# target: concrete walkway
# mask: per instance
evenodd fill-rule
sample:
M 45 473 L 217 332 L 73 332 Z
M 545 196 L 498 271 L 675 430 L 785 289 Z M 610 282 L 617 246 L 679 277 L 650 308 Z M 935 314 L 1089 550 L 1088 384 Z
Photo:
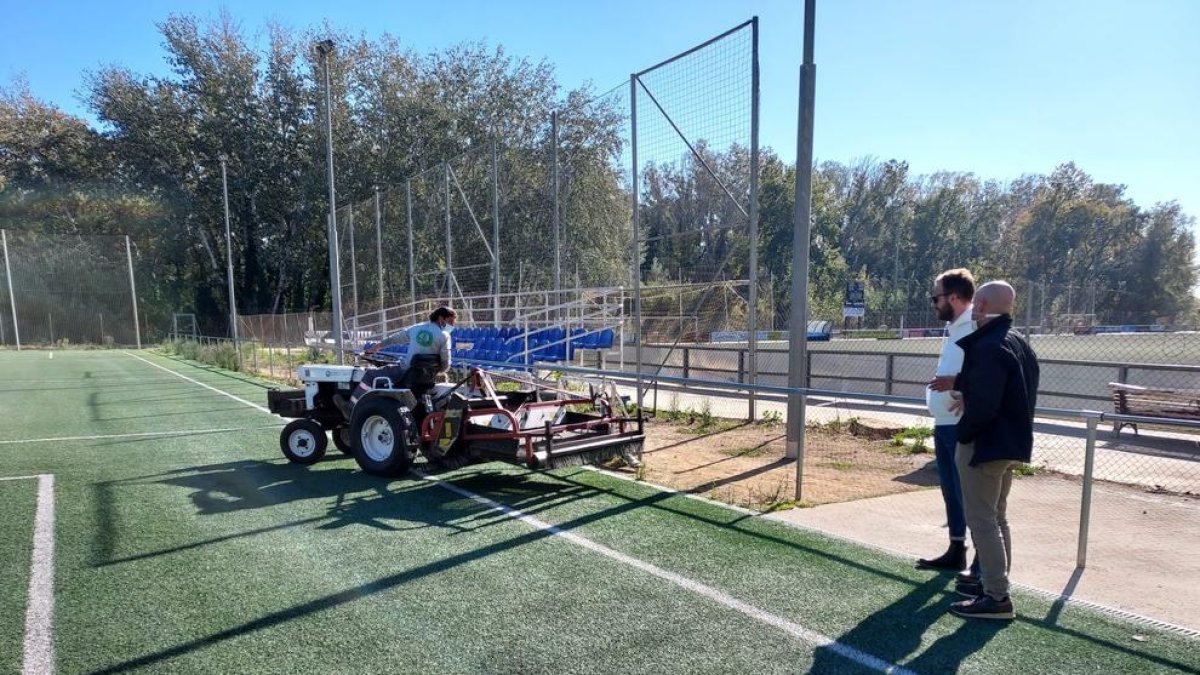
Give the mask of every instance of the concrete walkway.
M 1009 500 L 1009 516 L 1015 545 L 1012 581 L 1055 594 L 1060 594 L 1200 631 L 1200 539 L 1200 499 L 1145 494 L 1119 486 L 1096 486 L 1094 494 L 1086 568 L 1076 573 L 1077 537 L 1071 535 L 1079 530 L 1080 485 L 1057 477 L 1037 476 L 1017 480 Z M 944 509 L 939 490 L 925 490 L 877 498 L 785 511 L 768 516 L 917 557 L 940 555 L 947 543 Z

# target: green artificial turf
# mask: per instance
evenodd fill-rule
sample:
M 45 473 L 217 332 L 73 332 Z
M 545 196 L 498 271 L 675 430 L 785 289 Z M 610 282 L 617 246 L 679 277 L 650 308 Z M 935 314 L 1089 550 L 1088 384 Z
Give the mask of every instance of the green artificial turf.
M 423 672 L 864 672 L 854 663 L 699 594 L 532 526 L 417 476 L 390 481 L 366 475 L 331 446 L 326 460 L 310 467 L 288 464 L 278 449 L 279 419 L 120 352 L 3 353 L 0 363 L 13 378 L 0 385 L 0 407 L 16 412 L 0 420 L 0 440 L 127 434 L 170 434 L 1 445 L 5 476 L 52 472 L 56 477 L 56 601 L 54 631 L 58 672 Z M 438 478 L 622 553 L 691 579 L 874 656 L 922 672 L 1162 672 L 1200 669 L 1198 641 L 1026 594 L 1016 596 L 1020 618 L 1012 624 L 969 623 L 948 615 L 948 579 L 914 571 L 908 561 L 581 468 L 546 474 L 500 464 L 472 465 Z M 8 525 L 1 534 L 0 671 L 11 672 L 19 662 L 36 481 L 0 482 L 0 514 Z M 265 382 L 141 351 L 140 357 L 265 407 Z
M 34 517 L 37 487 L 36 479 L 0 481 L 0 540 L 0 673 L 20 673 L 23 644 L 25 613 L 30 575 Z

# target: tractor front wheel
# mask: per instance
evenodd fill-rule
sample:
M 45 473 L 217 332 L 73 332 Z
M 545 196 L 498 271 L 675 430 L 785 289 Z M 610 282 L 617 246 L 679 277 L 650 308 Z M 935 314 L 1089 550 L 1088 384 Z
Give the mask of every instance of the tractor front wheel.
M 280 444 L 282 452 L 291 462 L 304 465 L 310 465 L 319 461 L 325 454 L 328 441 L 323 427 L 315 421 L 308 419 L 297 419 L 285 426 L 280 435 Z

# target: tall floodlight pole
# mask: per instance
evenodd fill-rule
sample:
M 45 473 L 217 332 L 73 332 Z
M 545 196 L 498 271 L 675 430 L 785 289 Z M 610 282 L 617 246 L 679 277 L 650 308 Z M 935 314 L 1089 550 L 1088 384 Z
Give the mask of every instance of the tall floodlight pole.
M 2 241 L 7 284 L 10 301 L 10 306 L 12 317 L 15 342 L 18 351 L 21 351 L 21 345 L 15 300 L 13 288 L 10 263 L 7 245 L 7 237 L 6 230 L 0 230 L 0 241 Z
M 344 363 L 343 349 L 341 293 L 336 216 L 336 199 L 334 179 L 332 109 L 330 62 L 334 48 L 334 41 L 327 39 L 317 43 L 316 48 L 322 59 L 325 83 L 325 101 L 327 148 L 327 163 L 329 198 L 328 233 L 330 276 L 330 287 L 332 295 L 332 327 L 335 338 L 336 360 L 339 365 Z
M 222 154 L 219 158 L 222 175 L 225 229 L 227 260 L 227 276 L 229 307 L 230 335 L 236 346 L 239 341 L 233 270 L 230 216 L 227 183 L 227 157 Z
M 811 193 L 815 95 L 815 65 L 813 61 L 815 13 L 815 0 L 805 0 L 803 58 L 800 74 L 800 105 L 793 230 L 793 246 L 791 304 L 789 327 L 789 388 L 807 388 L 807 351 L 808 283 L 811 225 Z M 796 460 L 796 479 L 795 498 L 798 502 L 802 497 L 803 464 L 805 447 L 804 428 L 806 409 L 805 395 L 792 392 L 788 397 L 786 456 Z
M 561 289 L 560 215 L 559 194 L 558 130 L 558 119 L 556 111 L 551 111 L 552 153 L 552 207 L 554 262 L 554 278 L 555 304 L 559 306 L 562 302 Z M 556 310 L 556 314 L 561 320 L 561 308 Z

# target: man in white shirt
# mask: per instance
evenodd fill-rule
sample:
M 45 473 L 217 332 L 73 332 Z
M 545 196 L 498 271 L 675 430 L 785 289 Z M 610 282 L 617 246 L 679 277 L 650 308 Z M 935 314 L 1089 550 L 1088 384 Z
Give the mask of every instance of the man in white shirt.
M 413 325 L 387 336 L 367 350 L 366 353 L 373 353 L 390 346 L 408 344 L 408 358 L 401 360 L 410 364 L 417 355 L 437 356 L 437 372 L 444 373 L 449 370 L 451 363 L 451 340 L 450 333 L 455 323 L 457 315 L 453 309 L 442 305 L 431 313 L 428 322 Z
M 937 385 L 938 380 L 951 379 L 959 373 L 963 365 L 964 351 L 955 343 L 975 331 L 976 325 L 972 318 L 972 302 L 975 292 L 975 282 L 969 270 L 960 268 L 947 271 L 938 276 L 934 282 L 930 300 L 937 318 L 947 322 L 947 335 L 943 341 L 934 380 L 926 392 L 927 407 L 934 420 L 934 443 L 941 490 L 945 507 L 950 540 L 948 550 L 939 557 L 918 560 L 917 567 L 921 569 L 940 569 L 960 571 L 966 567 L 966 525 L 960 479 L 955 462 L 957 439 L 956 427 L 961 413 L 955 393 Z
M 450 370 L 452 345 L 450 333 L 455 323 L 457 315 L 450 307 L 440 306 L 431 313 L 428 322 L 413 325 L 387 336 L 371 347 L 365 350 L 365 354 L 372 354 L 392 345 L 409 345 L 408 353 L 401 356 L 397 364 L 367 371 L 350 399 L 353 404 L 369 391 L 377 379 L 385 377 L 393 383 L 406 382 L 409 389 L 419 398 L 432 387 L 438 375 Z

